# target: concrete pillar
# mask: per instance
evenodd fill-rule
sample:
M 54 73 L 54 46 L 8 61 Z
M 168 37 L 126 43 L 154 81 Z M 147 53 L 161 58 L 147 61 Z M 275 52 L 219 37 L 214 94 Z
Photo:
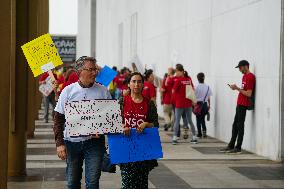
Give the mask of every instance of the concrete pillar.
M 91 38 L 91 56 L 96 57 L 96 21 L 97 17 L 96 10 L 97 2 L 96 0 L 92 0 L 91 3 L 91 15 L 90 22 L 91 28 L 90 26 L 91 30 L 90 32 Z
M 9 133 L 9 137 L 8 170 L 8 176 L 21 176 L 26 174 L 26 139 L 27 117 L 27 84 L 28 66 L 25 59 L 20 46 L 28 41 L 28 25 L 29 27 L 28 18 L 28 0 L 22 0 L 16 2 L 16 34 L 17 38 L 16 45 L 16 55 L 15 78 L 11 78 L 15 80 L 15 127 Z
M 78 1 L 78 28 L 76 53 L 77 58 L 84 55 L 89 56 L 95 56 L 96 54 L 96 5 L 96 0 L 81 0 L 83 1 Z
M 39 9 L 38 13 L 40 22 L 38 22 L 38 30 L 39 34 L 41 34 L 48 33 L 49 29 L 49 0 L 39 0 Z M 42 101 L 42 97 L 41 93 L 37 90 L 36 91 L 36 102 L 37 110 L 40 109 Z M 38 89 L 38 83 L 37 81 L 36 84 L 36 89 Z M 36 117 L 38 117 L 38 111 L 36 111 Z M 36 80 L 38 81 L 38 79 Z
M 281 129 L 280 139 L 281 143 L 281 158 L 283 163 L 284 161 L 284 0 L 282 0 L 281 3 L 281 59 L 280 57 L 281 64 L 280 62 L 281 67 L 280 71 L 281 83 L 281 97 L 280 95 L 281 101 L 281 113 L 280 117 Z
M 34 121 L 36 117 L 35 113 L 37 109 L 35 101 L 36 97 L 36 90 L 37 92 L 36 85 L 36 80 L 30 70 L 28 70 L 28 84 L 27 88 L 28 92 L 27 99 L 27 136 L 28 138 L 32 138 L 34 137 L 35 125 Z M 38 6 L 39 2 L 37 0 L 33 1 L 31 2 L 33 3 L 29 3 L 28 8 L 29 6 L 29 10 L 34 10 L 28 12 L 28 20 L 29 24 L 28 33 L 28 41 L 37 37 L 38 37 L 38 18 L 39 20 L 38 11 Z
M 29 6 L 29 10 L 35 10 L 33 11 L 29 11 L 29 29 L 28 27 L 29 32 L 28 37 L 29 41 L 44 34 L 48 32 L 48 0 L 34 0 L 32 1 L 30 0 Z M 31 71 L 28 71 L 28 89 L 27 104 L 28 102 L 27 110 L 28 114 L 27 121 L 27 136 L 30 138 L 34 138 L 35 124 L 34 120 L 37 119 L 38 115 L 38 110 L 40 107 L 42 96 L 38 90 L 38 79 L 34 77 Z
M 17 36 L 16 47 L 16 58 L 15 73 L 12 79 L 15 83 L 14 95 L 15 93 L 15 106 L 11 109 L 15 114 L 15 125 L 9 133 L 9 149 L 8 176 L 21 176 L 26 174 L 26 148 L 27 130 L 29 136 L 33 137 L 35 127 L 34 122 L 37 116 L 38 112 L 40 97 L 38 90 L 37 79 L 33 77 L 23 53 L 22 54 L 21 46 L 31 40 L 43 34 L 48 32 L 48 0 L 22 0 L 17 2 L 16 7 L 17 14 L 16 15 L 16 32 Z
M 14 20 L 13 19 L 15 15 L 15 10 L 13 6 L 14 1 L 9 0 L 5 0 L 1 2 L 0 11 L 0 22 L 2 23 L 2 27 L 0 28 L 0 32 L 1 40 L 0 47 L 1 65 L 2 69 L 0 69 L 0 96 L 2 100 L 0 104 L 0 113 L 1 117 L 0 128 L 0 147 L 1 151 L 0 162 L 0 189 L 7 189 L 7 160 L 8 144 L 9 118 L 9 112 L 10 106 L 9 108 L 10 92 L 10 67 L 13 55 L 15 54 L 12 54 L 13 50 L 12 38 L 13 32 L 13 24 Z

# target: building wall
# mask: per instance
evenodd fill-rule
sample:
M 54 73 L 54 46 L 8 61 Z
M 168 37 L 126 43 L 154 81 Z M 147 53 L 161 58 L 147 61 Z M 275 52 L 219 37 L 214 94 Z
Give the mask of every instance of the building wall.
M 81 0 L 79 1 L 78 2 L 78 29 L 77 42 L 76 55 L 78 59 L 81 56 L 91 56 L 91 14 L 92 16 L 91 10 L 92 0 Z
M 211 120 L 208 124 L 208 134 L 226 142 L 230 140 L 232 123 L 235 113 L 237 94 L 228 88 L 227 83 L 236 83 L 240 85 L 242 76 L 235 67 L 240 59 L 247 59 L 251 64 L 251 69 L 257 76 L 256 93 L 256 111 L 247 113 L 243 148 L 274 160 L 279 160 L 280 156 L 280 104 L 280 38 L 281 16 L 281 0 L 168 0 L 97 0 L 97 20 L 96 54 L 97 58 L 102 64 L 113 65 L 129 65 L 133 55 L 133 26 L 131 17 L 137 13 L 137 54 L 142 63 L 155 68 L 158 76 L 162 77 L 168 67 L 173 66 L 178 62 L 182 63 L 197 85 L 196 74 L 201 71 L 206 74 L 206 81 L 211 87 L 214 93 L 212 100 Z M 123 28 L 121 33 L 119 26 Z M 122 44 L 118 43 L 122 40 Z

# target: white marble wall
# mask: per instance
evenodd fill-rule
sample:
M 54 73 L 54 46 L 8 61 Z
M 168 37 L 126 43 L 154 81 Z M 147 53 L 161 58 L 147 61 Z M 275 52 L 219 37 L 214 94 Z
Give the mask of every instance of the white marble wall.
M 280 115 L 279 111 L 280 93 L 279 89 L 280 83 L 280 46 L 281 0 L 142 0 L 97 0 L 97 33 L 96 46 L 97 58 L 102 64 L 115 65 L 120 65 L 119 59 L 118 30 L 118 24 L 123 23 L 123 65 L 128 65 L 130 60 L 130 18 L 133 13 L 138 12 L 137 52 L 143 64 L 156 66 L 156 74 L 162 77 L 167 68 L 178 62 L 183 64 L 197 85 L 196 74 L 201 71 L 206 74 L 206 81 L 212 88 L 214 92 L 212 111 L 212 119 L 208 125 L 209 134 L 222 140 L 228 142 L 231 135 L 231 127 L 235 112 L 237 93 L 233 92 L 227 87 L 227 83 L 235 83 L 240 84 L 242 75 L 234 68 L 240 59 L 246 59 L 252 64 L 251 69 L 257 76 L 256 97 L 256 111 L 247 113 L 244 142 L 243 148 L 277 161 L 280 157 Z M 79 24 L 82 19 L 79 11 Z M 80 30 L 79 29 L 78 44 L 80 39 Z M 86 1 L 80 0 L 79 5 Z
M 92 0 L 78 0 L 78 25 L 77 44 L 76 51 L 77 58 L 81 57 L 82 56 L 90 56 L 92 55 L 91 48 L 92 47 L 91 40 L 91 32 L 92 32 L 91 28 L 92 24 L 91 26 L 92 19 L 91 21 L 92 11 L 91 13 L 92 7 Z

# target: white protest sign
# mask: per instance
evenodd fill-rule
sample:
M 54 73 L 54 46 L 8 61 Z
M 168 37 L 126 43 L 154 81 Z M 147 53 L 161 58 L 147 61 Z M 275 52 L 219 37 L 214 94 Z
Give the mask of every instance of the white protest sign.
M 133 56 L 135 57 L 131 60 L 131 64 L 134 64 L 136 70 L 134 70 L 132 71 L 137 71 L 143 74 L 144 74 L 145 70 L 143 65 L 139 57 L 138 56 L 137 54 L 136 56 Z M 134 66 L 132 65 L 131 65 L 132 67 Z
M 97 134 L 118 133 L 123 133 L 122 120 L 120 106 L 117 100 L 90 100 L 88 101 L 67 102 L 65 105 L 65 111 L 66 127 L 65 127 L 68 136 L 73 137 L 93 135 Z
M 54 88 L 51 77 L 49 76 L 48 76 L 45 81 L 45 84 L 42 84 L 39 86 L 39 90 L 44 96 L 48 96 L 54 89 Z

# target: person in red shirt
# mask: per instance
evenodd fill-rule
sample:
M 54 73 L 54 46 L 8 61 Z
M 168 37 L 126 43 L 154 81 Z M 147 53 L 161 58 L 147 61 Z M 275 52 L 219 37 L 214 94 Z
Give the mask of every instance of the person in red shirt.
M 120 74 L 116 76 L 114 80 L 114 84 L 116 85 L 117 89 L 119 89 L 120 90 L 120 94 L 123 96 L 125 96 L 129 94 L 129 92 L 127 84 L 130 73 L 130 70 L 128 68 L 124 67 L 120 72 Z
M 242 152 L 241 149 L 244 133 L 244 124 L 246 115 L 246 111 L 252 108 L 254 104 L 254 95 L 255 85 L 256 79 L 254 74 L 250 72 L 249 67 L 249 62 L 245 60 L 241 60 L 236 68 L 239 68 L 239 70 L 243 75 L 242 82 L 242 86 L 241 88 L 239 87 L 235 84 L 229 85 L 231 89 L 239 92 L 237 103 L 236 112 L 233 124 L 232 130 L 232 134 L 230 142 L 226 148 L 220 150 L 220 152 L 225 152 L 231 154 L 239 154 Z M 237 144 L 235 147 L 235 143 L 237 139 Z
M 52 106 L 52 111 L 53 111 L 52 115 L 54 115 L 54 109 L 56 105 L 55 94 L 54 90 L 53 92 L 52 92 L 47 96 L 43 96 L 44 106 L 44 119 L 45 123 L 48 123 L 49 111 L 49 104 L 53 105 Z M 46 80 L 49 76 L 48 72 L 44 72 L 46 73 L 41 74 L 39 78 L 39 85 L 44 84 L 45 84 Z M 55 75 L 53 72 L 53 74 L 55 78 L 56 80 L 57 78 L 56 73 Z M 53 81 L 55 82 L 55 86 L 57 86 L 57 81 Z
M 78 81 L 79 79 L 78 75 L 74 69 L 69 69 L 66 73 L 64 80 L 65 80 L 61 87 L 59 94 L 62 92 L 65 87 L 69 85 Z
M 150 69 L 145 72 L 145 79 L 143 91 L 142 93 L 143 97 L 148 98 L 148 99 L 153 101 L 156 105 L 156 88 L 154 84 L 154 79 L 155 79 L 154 77 L 153 70 Z
M 166 85 L 166 81 L 167 83 L 174 75 L 174 70 L 173 68 L 169 68 L 168 70 L 167 77 L 163 80 L 161 89 L 162 97 L 163 110 L 164 114 L 164 118 L 166 123 L 164 127 L 164 128 L 166 132 L 169 128 L 173 128 L 174 117 L 172 101 L 172 85 Z
M 187 122 L 190 125 L 193 136 L 191 140 L 191 143 L 195 144 L 198 142 L 196 136 L 195 127 L 192 120 L 192 108 L 193 104 L 192 101 L 186 98 L 186 85 L 191 85 L 194 89 L 194 86 L 190 77 L 185 77 L 184 74 L 184 69 L 182 65 L 177 63 L 176 68 L 176 75 L 177 79 L 174 83 L 173 89 L 173 93 L 175 96 L 175 116 L 174 133 L 172 141 L 172 144 L 177 144 L 178 134 L 180 130 L 180 120 L 182 116 L 183 113 L 185 113 Z
M 174 84 L 174 83 L 178 81 L 178 77 L 177 77 L 173 75 L 169 77 L 168 77 L 166 81 L 165 82 L 165 86 L 168 87 L 173 88 Z M 184 129 L 184 139 L 187 139 L 188 137 L 188 126 L 187 119 L 185 113 L 183 113 L 182 116 Z M 172 92 L 171 97 L 171 103 L 173 110 L 173 114 L 175 114 L 175 107 L 176 97 L 175 93 Z M 181 138 L 180 137 L 180 127 L 179 125 L 179 130 L 177 135 L 177 139 Z M 174 122 L 173 120 L 173 123 L 172 132 L 174 128 Z M 173 115 L 173 116 L 175 120 L 175 115 Z
M 147 98 L 143 97 L 142 93 L 144 80 L 142 75 L 136 71 L 130 75 L 130 78 L 128 86 L 130 90 L 130 94 L 121 98 L 120 103 L 124 126 L 124 134 L 129 136 L 132 128 L 136 129 L 138 133 L 142 133 L 145 128 L 159 127 L 157 110 L 156 106 L 153 101 L 152 101 Z M 122 179 L 122 189 L 148 188 L 148 177 L 150 170 L 157 166 L 157 160 L 149 160 L 147 161 L 141 161 L 137 162 L 125 163 L 120 164 L 121 173 Z

